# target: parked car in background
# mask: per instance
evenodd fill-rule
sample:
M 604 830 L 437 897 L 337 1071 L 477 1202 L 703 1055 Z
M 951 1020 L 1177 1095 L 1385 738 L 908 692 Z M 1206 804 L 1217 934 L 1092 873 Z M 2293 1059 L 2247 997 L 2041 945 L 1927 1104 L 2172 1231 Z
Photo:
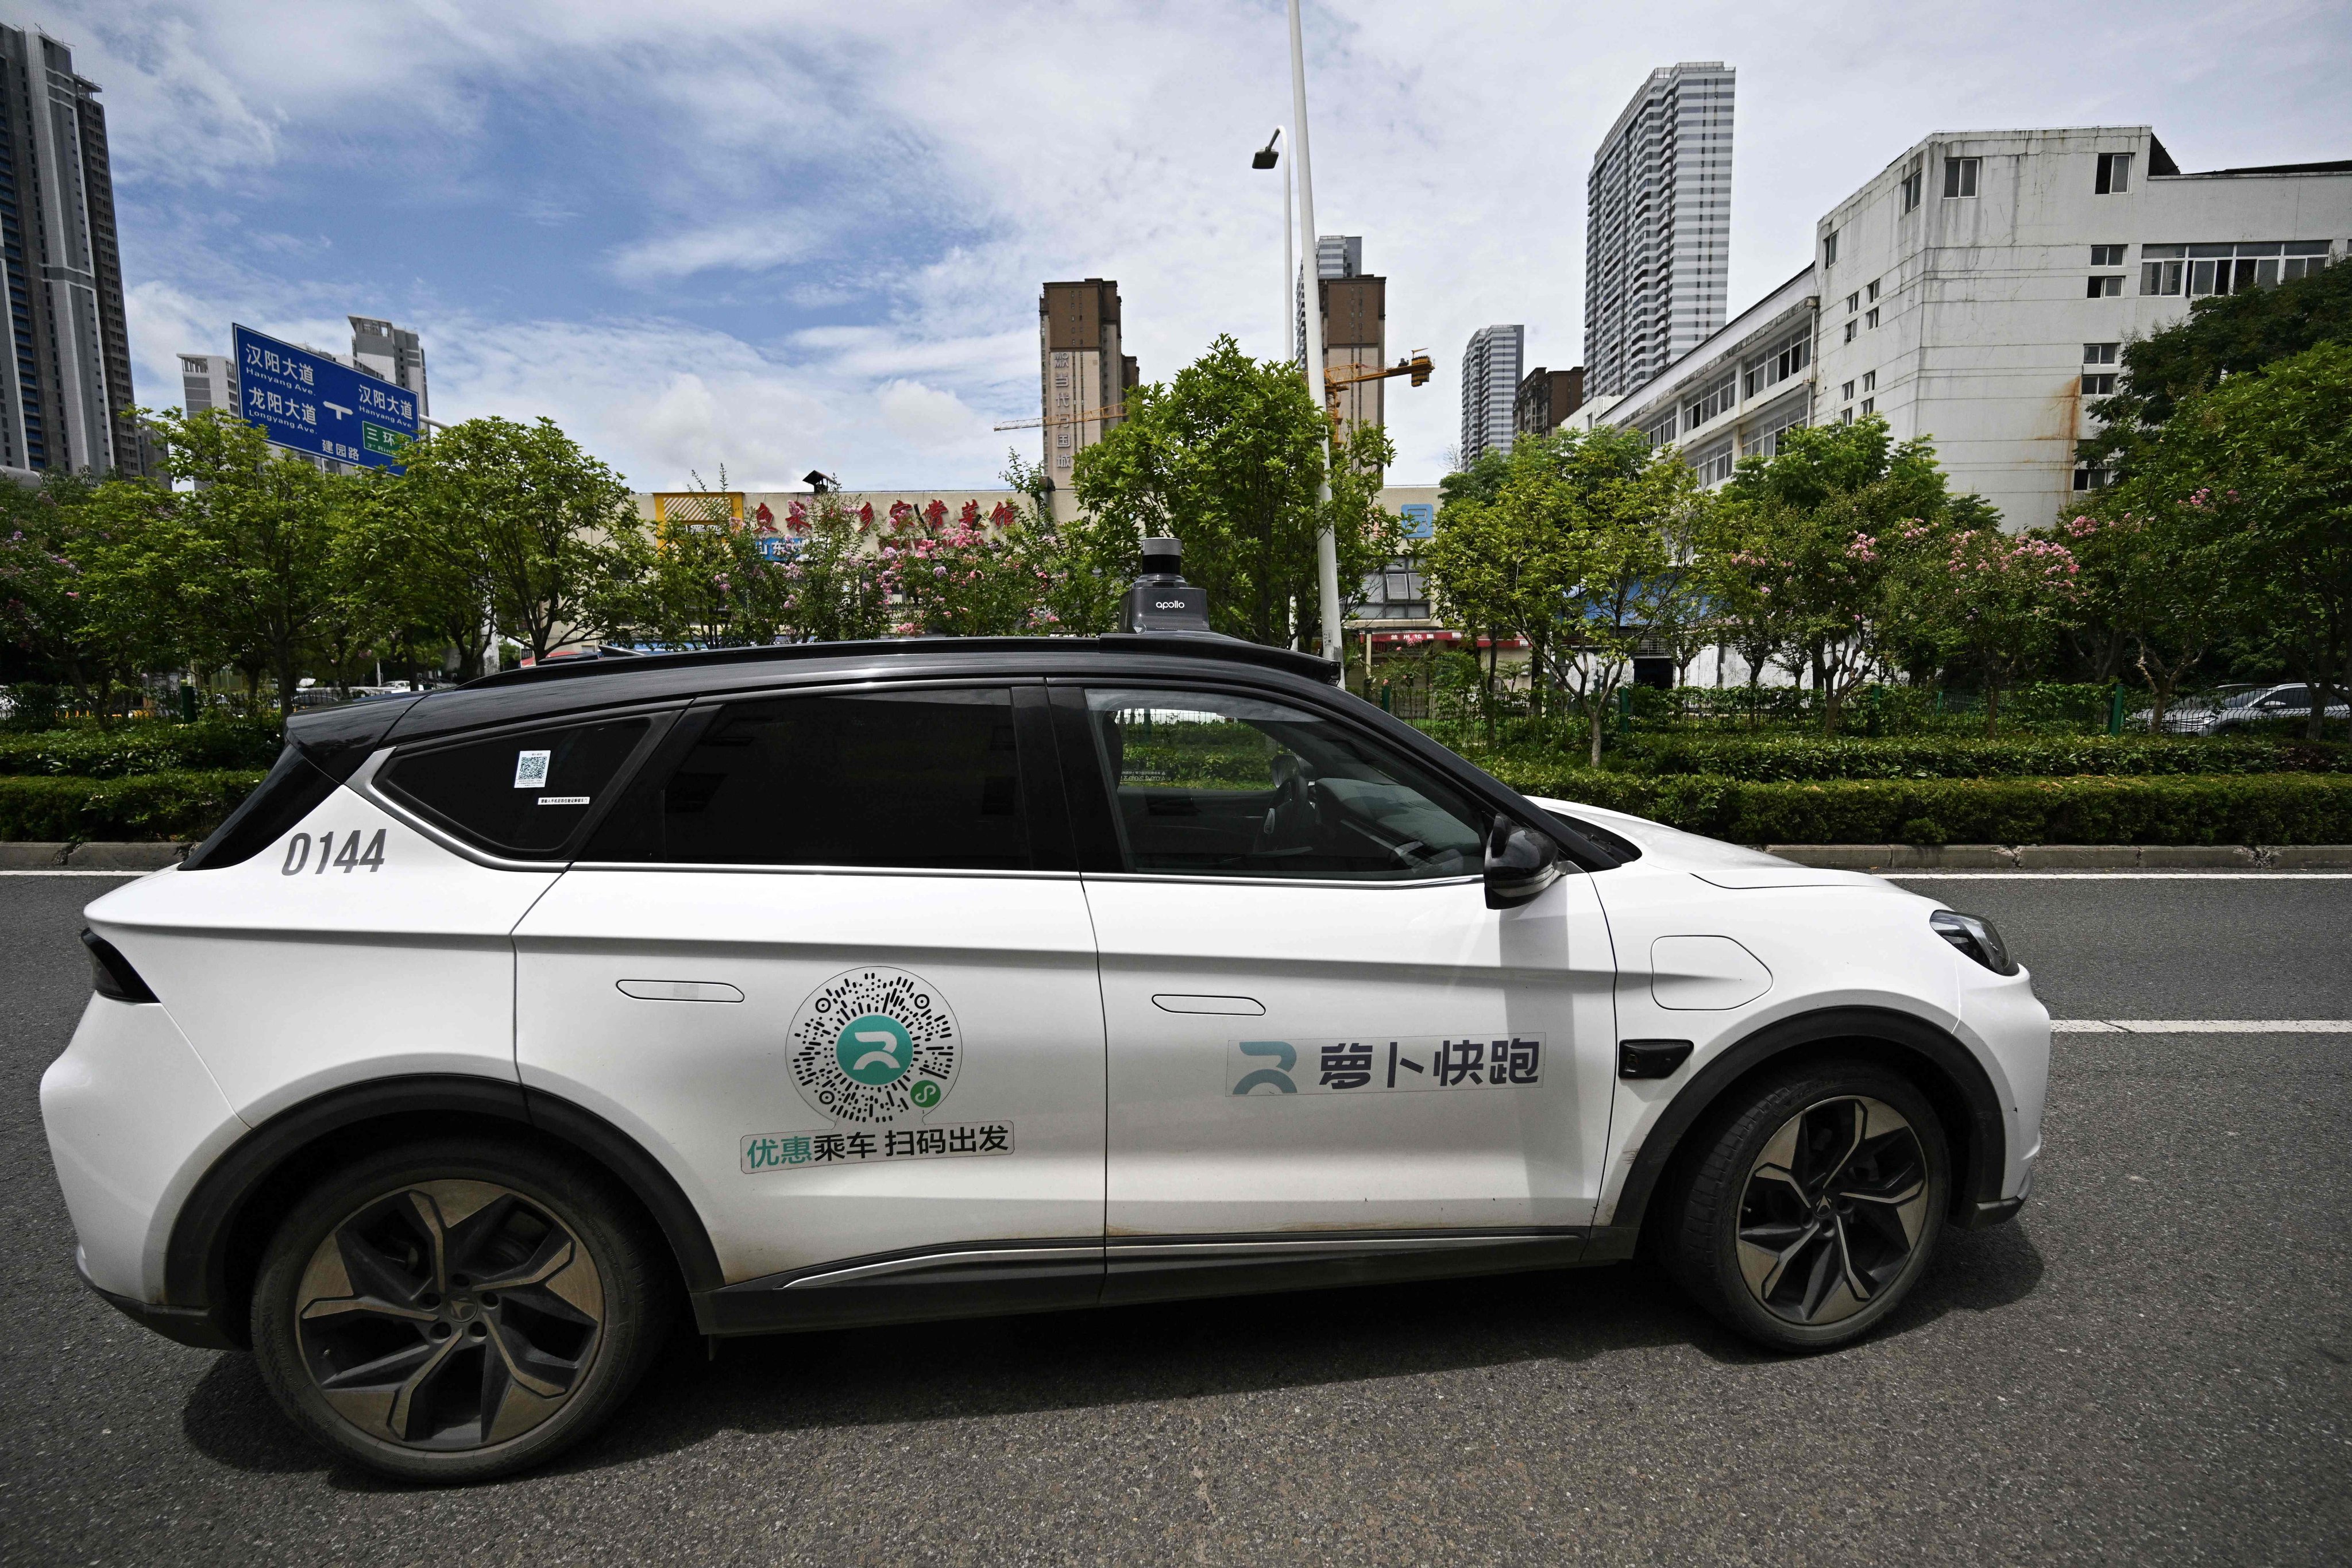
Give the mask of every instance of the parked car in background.
M 2168 706 L 2161 728 L 2166 734 L 2205 735 L 2225 732 L 2261 721 L 2308 720 L 2312 700 L 2309 687 L 2303 684 L 2257 684 L 2224 686 L 2212 694 L 2177 700 Z M 2152 710 L 2141 709 L 2126 721 L 2129 729 L 2145 731 L 2148 727 Z M 2326 716 L 2331 720 L 2343 720 L 2348 712 L 2343 701 L 2329 704 Z

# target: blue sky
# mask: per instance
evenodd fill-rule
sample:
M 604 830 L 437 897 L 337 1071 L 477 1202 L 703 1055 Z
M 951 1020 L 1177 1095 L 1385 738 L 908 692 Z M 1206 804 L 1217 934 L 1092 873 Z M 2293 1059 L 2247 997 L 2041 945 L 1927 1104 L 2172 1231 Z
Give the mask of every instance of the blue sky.
M 234 0 L 74 0 L 7 13 L 69 43 L 109 109 L 140 398 L 176 402 L 178 351 L 226 349 L 229 321 L 329 347 L 348 347 L 347 312 L 387 315 L 425 333 L 436 417 L 551 416 L 643 488 L 677 487 L 691 469 L 762 489 L 819 467 L 872 489 L 984 485 L 1036 435 L 988 427 L 1034 412 L 1036 286 L 1046 278 L 1114 276 L 1146 378 L 1163 379 L 1224 331 L 1261 355 L 1281 350 L 1280 184 L 1247 157 L 1290 110 L 1282 9 L 1261 0 L 1073 5 L 614 3 L 236 4 Z M 2151 122 L 2186 169 L 2352 156 L 2352 12 L 2340 4 L 2071 4 L 1546 6 L 1520 3 L 1308 5 L 1309 98 L 1320 228 L 1364 235 L 1367 267 L 1388 275 L 1391 350 L 1431 349 L 1437 378 L 1389 398 L 1399 481 L 1433 480 L 1456 438 L 1459 356 L 1469 331 L 1496 321 L 1527 323 L 1531 366 L 1580 358 L 1584 176 L 1595 144 L 1649 68 L 1694 58 L 1738 67 L 1731 302 L 1736 311 L 1805 262 L 1815 217 L 1930 130 Z

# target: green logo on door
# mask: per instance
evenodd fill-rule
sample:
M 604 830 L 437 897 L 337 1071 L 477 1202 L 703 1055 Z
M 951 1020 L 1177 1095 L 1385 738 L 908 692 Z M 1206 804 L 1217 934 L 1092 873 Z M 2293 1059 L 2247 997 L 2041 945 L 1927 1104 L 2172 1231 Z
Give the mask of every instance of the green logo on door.
M 954 1089 L 961 1067 L 961 1043 L 955 1018 L 937 987 L 911 972 L 877 966 L 851 970 L 834 976 L 808 994 L 793 1018 L 788 1033 L 788 1063 L 793 1084 L 808 1106 L 840 1121 L 871 1126 L 914 1122 L 943 1104 Z
M 888 1016 L 868 1013 L 852 1019 L 841 1028 L 835 1046 L 835 1056 L 843 1072 L 856 1082 L 877 1088 L 895 1082 L 905 1075 L 912 1062 L 913 1042 L 905 1026 Z

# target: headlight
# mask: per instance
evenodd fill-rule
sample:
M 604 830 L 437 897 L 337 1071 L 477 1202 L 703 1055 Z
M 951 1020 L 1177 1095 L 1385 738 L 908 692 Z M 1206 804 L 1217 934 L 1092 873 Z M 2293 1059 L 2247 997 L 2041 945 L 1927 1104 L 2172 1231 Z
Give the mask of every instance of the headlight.
M 1930 917 L 1931 928 L 1952 946 L 1993 973 L 2013 976 L 2020 969 L 1993 924 L 1983 917 L 1948 910 L 1937 910 Z

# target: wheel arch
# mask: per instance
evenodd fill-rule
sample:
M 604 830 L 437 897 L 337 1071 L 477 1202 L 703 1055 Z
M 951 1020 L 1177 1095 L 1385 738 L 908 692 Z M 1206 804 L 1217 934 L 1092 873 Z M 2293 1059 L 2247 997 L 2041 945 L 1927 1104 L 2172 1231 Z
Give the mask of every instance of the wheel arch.
M 698 1213 L 668 1172 L 628 1135 L 608 1121 L 564 1100 L 510 1082 L 457 1075 L 418 1075 L 346 1086 L 288 1109 L 257 1127 L 220 1158 L 196 1184 L 173 1223 L 164 1259 L 164 1300 L 174 1310 L 197 1312 L 231 1344 L 246 1349 L 249 1335 L 244 1310 L 271 1233 L 312 1181 L 337 1163 L 414 1136 L 478 1131 L 487 1137 L 537 1142 L 589 1159 L 618 1181 L 667 1243 L 685 1289 L 700 1293 L 723 1283 L 715 1248 Z
M 1639 1241 L 1649 1205 L 1691 1142 L 1690 1133 L 1706 1126 L 1727 1095 L 1762 1073 L 1811 1058 L 1857 1055 L 1894 1065 L 1915 1082 L 1938 1114 L 1955 1165 L 1950 1219 L 1972 1229 L 1990 1205 L 1997 1209 L 2006 1163 L 2007 1119 L 1989 1072 L 1961 1041 L 1929 1022 L 1888 1009 L 1843 1006 L 1781 1020 L 1744 1037 L 1713 1057 L 1669 1103 L 1632 1162 L 1609 1226 L 1597 1231 L 1587 1257 L 1594 1260 L 1632 1256 Z

